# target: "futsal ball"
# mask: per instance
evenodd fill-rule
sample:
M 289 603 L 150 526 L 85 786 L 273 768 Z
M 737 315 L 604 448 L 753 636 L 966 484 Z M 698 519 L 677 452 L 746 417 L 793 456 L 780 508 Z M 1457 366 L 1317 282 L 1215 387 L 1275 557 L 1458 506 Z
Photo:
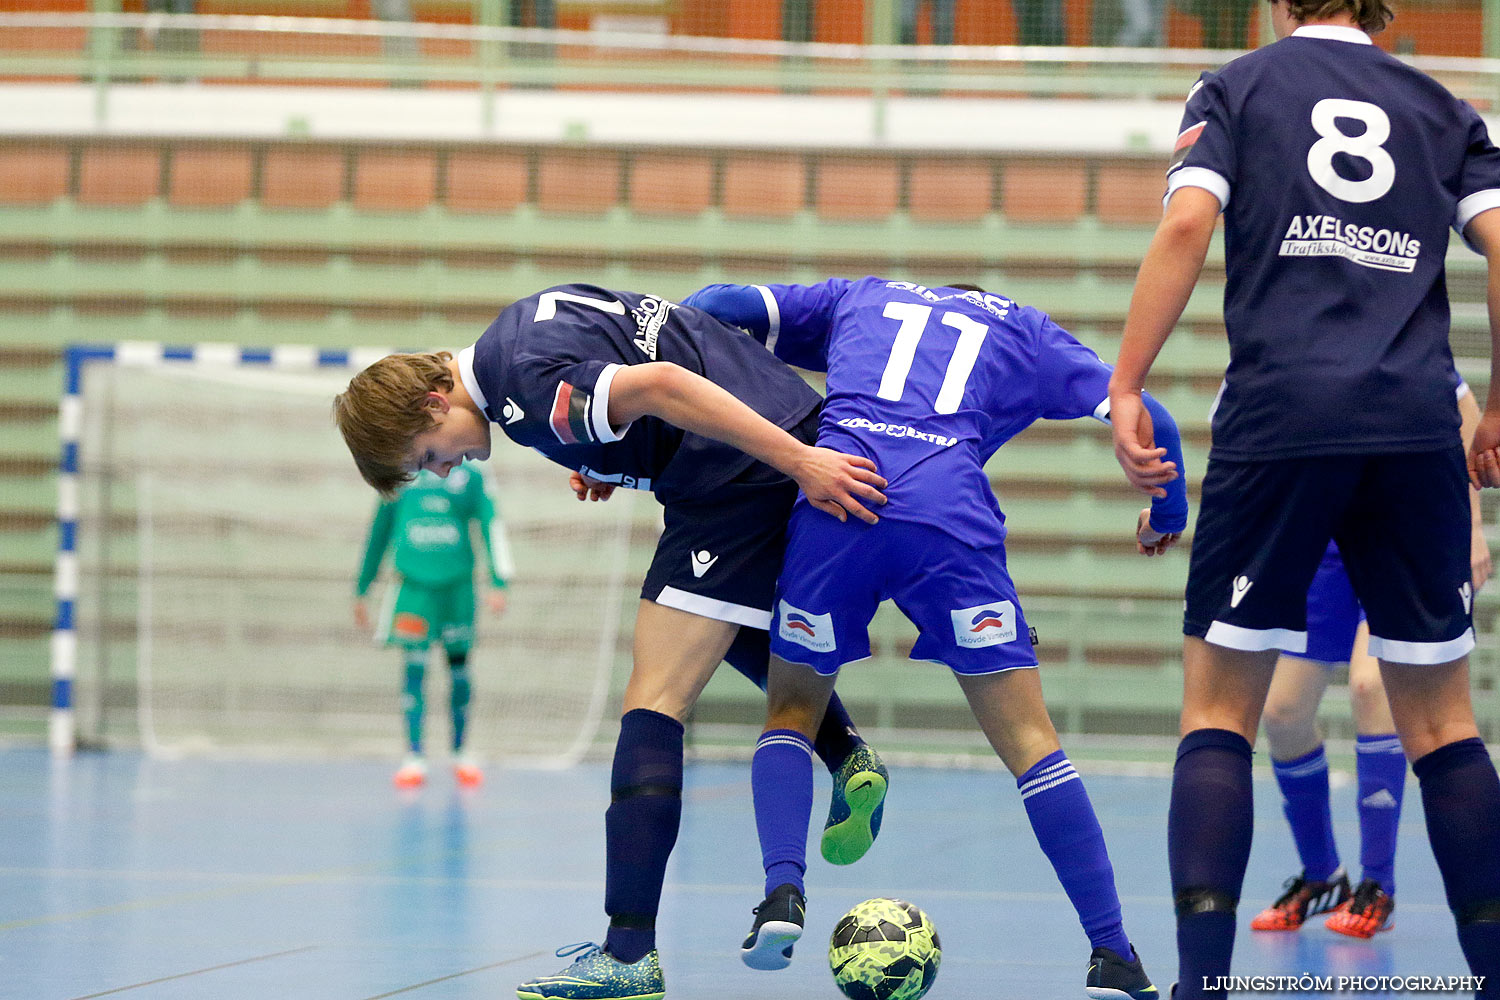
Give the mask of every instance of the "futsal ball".
M 914 905 L 897 899 L 875 898 L 856 905 L 837 922 L 830 940 L 829 959 L 835 982 L 843 993 L 852 1000 L 917 1000 L 929 990 L 936 978 L 941 957 L 941 948 L 937 932 L 926 914 Z

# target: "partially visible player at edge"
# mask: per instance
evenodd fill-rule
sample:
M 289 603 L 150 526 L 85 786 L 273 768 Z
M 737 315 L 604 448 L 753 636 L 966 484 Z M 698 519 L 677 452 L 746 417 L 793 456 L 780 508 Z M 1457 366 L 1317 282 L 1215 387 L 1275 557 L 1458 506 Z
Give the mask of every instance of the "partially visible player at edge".
M 655 296 L 570 283 L 532 295 L 505 308 L 475 344 L 452 359 L 447 353 L 390 356 L 358 374 L 335 402 L 336 420 L 366 481 L 388 492 L 423 468 L 444 476 L 463 459 L 486 459 L 494 421 L 508 437 L 571 469 L 570 484 L 578 499 L 606 500 L 618 485 L 652 491 L 664 506 L 665 527 L 644 583 L 634 631 L 633 658 L 611 777 L 612 802 L 606 814 L 606 912 L 611 920 L 603 947 L 587 945 L 564 971 L 520 984 L 521 999 L 653 1000 L 666 992 L 654 934 L 665 868 L 680 827 L 684 720 L 718 664 L 724 660 L 764 687 L 769 653 L 767 632 L 789 514 L 800 487 L 825 513 L 876 520 L 866 504 L 885 501 L 872 462 L 812 446 L 822 397 L 754 340 L 706 315 Z M 823 854 L 848 864 L 868 850 L 879 828 L 887 772 L 834 696 L 814 747 L 835 778 Z M 880 795 L 846 800 L 846 788 L 878 785 Z M 755 418 L 746 434 L 727 433 L 731 417 Z
M 1140 390 L 1200 275 L 1218 215 L 1224 213 L 1227 281 L 1223 311 L 1232 355 L 1216 411 L 1186 590 L 1183 711 L 1168 823 L 1169 864 L 1177 914 L 1180 999 L 1225 995 L 1204 990 L 1230 971 L 1238 904 L 1251 840 L 1251 748 L 1280 648 L 1299 651 L 1306 642 L 1305 594 L 1329 539 L 1336 541 L 1367 619 L 1398 735 L 1420 784 L 1429 836 L 1468 964 L 1485 981 L 1481 996 L 1500 997 L 1500 778 L 1478 733 L 1469 693 L 1468 654 L 1472 647 L 1469 484 L 1500 487 L 1500 211 L 1500 156 L 1479 116 L 1436 82 L 1370 44 L 1393 15 L 1383 0 L 1271 0 L 1270 13 L 1278 41 L 1204 75 L 1191 91 L 1168 177 L 1165 214 L 1140 268 L 1110 389 L 1117 456 L 1131 481 L 1154 451 L 1137 440 Z M 1493 351 L 1488 403 L 1465 466 L 1453 389 L 1444 265 L 1450 225 L 1487 258 Z
M 983 465 L 1004 443 L 1038 419 L 1107 418 L 1110 368 L 1042 312 L 968 286 L 934 288 L 870 277 L 854 281 L 836 278 L 815 285 L 709 286 L 684 300 L 750 332 L 790 363 L 828 375 L 818 443 L 873 460 L 888 480 L 881 523 L 836 522 L 800 503 L 793 512 L 772 627 L 767 721 L 752 761 L 752 784 L 765 873 L 765 894 L 741 954 L 754 969 L 784 968 L 803 929 L 805 845 L 812 800 L 811 740 L 842 665 L 870 657 L 868 626 L 880 602 L 891 598 L 921 633 L 910 657 L 944 663 L 953 671 L 985 735 L 1014 777 L 1034 833 L 1077 913 L 1092 947 L 1084 986 L 1089 997 L 1153 1000 L 1158 996 L 1126 934 L 1105 839 L 1082 780 L 1062 749 L 1044 703 L 1036 653 L 1004 555 L 1005 523 Z M 1176 424 L 1161 404 L 1142 396 L 1149 413 L 1144 438 L 1159 442 L 1168 461 L 1153 461 L 1156 498 L 1135 524 L 1138 551 L 1153 556 L 1175 544 L 1187 522 L 1186 484 Z
M 1286 881 L 1282 895 L 1250 921 L 1253 931 L 1297 931 L 1310 916 L 1332 910 L 1324 922 L 1328 930 L 1365 939 L 1394 926 L 1396 846 L 1407 766 L 1381 681 L 1379 663 L 1368 654 L 1368 628 L 1336 545 L 1330 542 L 1308 592 L 1306 650 L 1280 655 L 1269 690 L 1263 721 L 1272 766 L 1302 869 Z M 1352 890 L 1334 838 L 1327 758 L 1316 715 L 1334 669 L 1341 664 L 1348 666 L 1348 685 L 1354 725 L 1361 878 Z M 1471 489 L 1471 583 L 1476 596 L 1491 573 L 1491 555 L 1483 531 L 1479 492 Z M 1468 385 L 1455 373 L 1464 447 L 1471 442 L 1481 413 Z
M 475 554 L 469 528 L 477 524 L 485 552 L 489 589 L 485 601 L 493 614 L 504 613 L 508 580 L 514 572 L 502 523 L 477 466 L 464 464 L 443 479 L 425 471 L 396 495 L 377 503 L 355 586 L 354 618 L 360 629 L 371 627 L 366 596 L 390 547 L 397 580 L 382 611 L 377 639 L 402 650 L 404 664 L 403 702 L 408 754 L 393 778 L 398 787 L 415 788 L 426 782 L 427 768 L 423 739 L 425 707 L 424 682 L 429 648 L 441 644 L 450 672 L 449 698 L 454 774 L 461 786 L 478 786 L 484 778 L 478 762 L 464 747 L 472 692 L 467 660 L 474 639 L 475 598 L 474 575 Z

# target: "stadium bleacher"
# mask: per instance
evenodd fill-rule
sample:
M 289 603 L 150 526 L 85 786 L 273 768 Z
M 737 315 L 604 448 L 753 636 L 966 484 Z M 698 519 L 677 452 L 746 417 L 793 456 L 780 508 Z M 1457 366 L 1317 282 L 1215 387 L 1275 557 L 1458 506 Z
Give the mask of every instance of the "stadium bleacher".
M 64 342 L 132 340 L 460 346 L 471 341 L 502 305 L 546 285 L 580 279 L 678 297 L 709 281 L 813 281 L 831 275 L 885 274 L 925 282 L 971 281 L 1046 309 L 1107 358 L 1112 358 L 1138 263 L 1160 211 L 1162 156 L 1151 149 L 1060 152 L 578 141 L 315 138 L 299 134 L 229 138 L 136 133 L 0 134 L 0 498 L 0 529 L 8 553 L 0 572 L 0 701 L 38 705 L 47 701 L 46 638 L 50 628 L 59 349 Z M 1142 564 L 1127 541 L 1139 500 L 1126 488 L 1112 458 L 1107 428 L 1084 422 L 1036 427 L 1000 453 L 990 471 L 1011 522 L 1012 568 L 1044 625 L 1041 652 L 1066 723 L 1162 733 L 1173 725 L 1183 558 Z M 1227 356 L 1219 310 L 1223 273 L 1217 250 L 1152 386 L 1183 423 L 1191 468 L 1201 471 L 1207 448 L 1207 414 Z M 1456 301 L 1455 345 L 1467 357 L 1487 353 L 1478 259 L 1457 248 L 1450 257 Z M 708 721 L 742 712 L 746 696 L 728 692 L 699 710 Z M 1487 643 L 1477 670 L 1482 698 L 1494 699 L 1493 652 Z M 903 653 L 901 629 L 885 624 L 884 648 Z M 860 705 L 860 682 L 850 678 L 848 700 Z M 1487 637 L 1494 610 L 1480 605 Z

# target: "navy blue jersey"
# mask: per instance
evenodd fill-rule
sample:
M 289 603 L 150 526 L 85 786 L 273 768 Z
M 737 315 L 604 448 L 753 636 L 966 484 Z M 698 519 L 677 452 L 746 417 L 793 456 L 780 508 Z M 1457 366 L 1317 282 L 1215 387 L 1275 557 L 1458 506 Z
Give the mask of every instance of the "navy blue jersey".
M 655 361 L 671 362 L 712 381 L 782 428 L 791 428 L 819 406 L 819 396 L 805 381 L 751 338 L 704 313 L 652 295 L 614 291 L 583 284 L 566 284 L 537 293 L 507 306 L 473 346 L 457 358 L 466 388 L 484 411 L 516 443 L 533 448 L 559 464 L 606 483 L 653 491 L 663 503 L 699 496 L 729 481 L 755 460 L 728 445 L 687 432 L 655 417 L 645 416 L 624 427 L 612 427 L 607 418 L 610 383 L 621 367 Z
M 709 286 L 688 299 L 764 338 L 777 356 L 797 366 L 827 372 L 827 397 L 822 414 L 818 444 L 843 452 L 871 458 L 889 483 L 880 516 L 931 525 L 979 548 L 1004 539 L 1004 519 L 982 467 L 1000 446 L 1039 418 L 1105 417 L 1111 368 L 1043 313 L 994 294 L 918 285 L 870 277 L 857 280 L 835 278 L 815 285 Z M 1159 530 L 1182 530 L 1187 504 L 1178 478 L 1176 524 L 1158 525 Z
M 1168 179 L 1168 195 L 1185 185 L 1215 193 L 1224 209 L 1227 276 L 1224 312 L 1232 356 L 1214 416 L 1212 457 L 1241 461 L 1328 454 L 1403 452 L 1441 448 L 1456 439 L 1459 420 L 1451 387 L 1453 363 L 1448 345 L 1449 310 L 1443 270 L 1450 226 L 1460 231 L 1477 213 L 1500 204 L 1500 156 L 1477 113 L 1433 80 L 1369 43 L 1369 37 L 1354 28 L 1310 26 L 1203 76 L 1190 94 Z

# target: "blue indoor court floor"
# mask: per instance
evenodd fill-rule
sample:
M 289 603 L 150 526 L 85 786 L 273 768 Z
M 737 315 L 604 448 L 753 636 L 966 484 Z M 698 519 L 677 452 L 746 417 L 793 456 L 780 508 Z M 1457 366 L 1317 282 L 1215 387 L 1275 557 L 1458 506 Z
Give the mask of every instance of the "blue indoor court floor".
M 95 753 L 55 762 L 41 749 L 15 748 L 0 754 L 0 997 L 33 1000 L 121 997 L 127 1000 L 334 1000 L 511 998 L 517 981 L 562 967 L 554 948 L 603 934 L 603 815 L 608 797 L 608 765 L 599 761 L 563 771 L 492 766 L 482 789 L 461 793 L 437 766 L 427 789 L 403 795 L 390 786 L 390 762 L 304 759 L 282 761 L 154 760 L 129 752 Z M 1079 999 L 1089 946 L 1034 839 L 1012 780 L 1001 771 L 894 767 L 883 834 L 868 858 L 847 869 L 811 862 L 808 929 L 791 969 L 767 974 L 743 967 L 736 951 L 762 893 L 746 763 L 692 763 L 688 767 L 683 829 L 668 875 L 659 929 L 670 999 L 689 1000 L 838 999 L 826 966 L 825 943 L 837 916 L 857 901 L 877 894 L 903 897 L 927 909 L 941 934 L 945 958 L 931 1000 Z M 1246 925 L 1296 865 L 1269 775 L 1256 782 L 1258 831 L 1242 908 L 1236 974 L 1460 975 L 1466 972 L 1425 837 L 1416 785 L 1409 783 L 1399 849 L 1397 929 L 1369 943 L 1340 938 L 1314 922 L 1292 935 L 1251 934 Z M 1130 931 L 1163 995 L 1176 970 L 1164 843 L 1168 788 L 1166 776 L 1122 776 L 1084 770 L 1110 845 Z M 1346 782 L 1334 792 L 1337 834 L 1348 863 L 1358 854 L 1352 787 Z M 820 828 L 828 790 L 820 779 L 814 824 Z

